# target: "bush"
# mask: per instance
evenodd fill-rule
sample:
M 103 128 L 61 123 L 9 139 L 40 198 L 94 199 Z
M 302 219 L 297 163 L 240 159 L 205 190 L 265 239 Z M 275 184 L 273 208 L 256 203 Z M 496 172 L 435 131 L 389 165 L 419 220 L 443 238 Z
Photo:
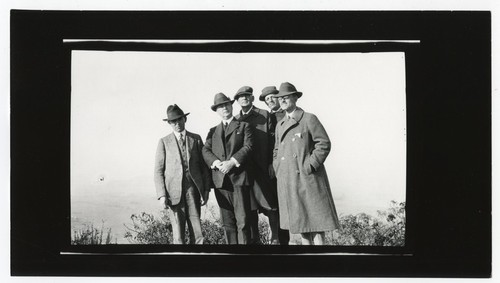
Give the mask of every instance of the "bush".
M 404 246 L 405 242 L 405 202 L 398 203 L 392 200 L 390 206 L 387 210 L 377 212 L 377 217 L 362 213 L 355 215 L 345 215 L 340 217 L 340 229 L 326 233 L 325 245 L 356 246 L 361 246 L 365 245 L 374 246 Z M 132 223 L 132 227 L 125 226 L 129 231 L 126 232 L 125 237 L 129 242 L 136 244 L 172 244 L 172 228 L 168 216 L 163 214 L 159 220 L 149 213 L 142 212 L 141 214 L 131 216 Z M 204 244 L 225 244 L 224 230 L 220 221 L 217 217 L 212 220 L 201 219 L 202 231 L 204 238 Z M 261 244 L 269 244 L 270 230 L 268 223 L 263 218 L 259 217 L 259 224 L 260 240 Z M 300 237 L 291 240 L 296 244 L 301 244 Z M 186 242 L 189 242 L 189 232 L 186 228 Z
M 378 217 L 376 218 L 364 213 L 343 216 L 339 219 L 341 228 L 333 232 L 326 235 L 326 243 L 330 245 L 356 246 L 360 245 L 381 246 L 404 246 L 405 242 L 405 202 L 398 203 L 392 200 L 390 207 L 384 211 L 378 211 Z
M 88 224 L 84 226 L 84 228 L 74 231 L 73 232 L 73 236 L 71 242 L 72 245 L 95 245 L 108 244 L 112 244 L 111 233 L 111 228 L 108 228 L 104 233 L 104 221 L 100 230 L 94 227 L 93 224 L 88 225 Z M 104 234 L 107 236 L 103 239 Z M 116 238 L 114 243 L 116 244 Z M 104 244 L 103 242 L 104 239 Z
M 143 212 L 140 215 L 133 214 L 131 217 L 132 223 L 132 227 L 125 225 L 126 229 L 129 230 L 125 233 L 125 237 L 130 243 L 139 244 L 173 244 L 172 231 L 172 226 L 170 220 L 167 215 L 163 212 L 161 219 L 157 219 L 153 215 Z M 225 244 L 224 231 L 221 224 L 218 220 L 214 221 L 214 222 L 202 219 L 201 224 L 202 231 L 204 238 L 204 244 Z M 189 231 L 186 226 L 185 242 L 189 244 Z

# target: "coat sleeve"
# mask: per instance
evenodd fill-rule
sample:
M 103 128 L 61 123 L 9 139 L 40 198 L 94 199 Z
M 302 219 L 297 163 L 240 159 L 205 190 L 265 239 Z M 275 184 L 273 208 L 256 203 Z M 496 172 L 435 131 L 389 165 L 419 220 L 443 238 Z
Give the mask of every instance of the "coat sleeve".
M 273 160 L 274 149 L 275 143 L 275 137 L 276 119 L 275 115 L 272 114 L 268 112 L 267 120 L 268 130 L 267 128 L 268 138 L 268 164 L 272 164 Z
M 160 139 L 158 144 L 155 158 L 154 179 L 156 190 L 157 195 L 158 199 L 164 196 L 168 198 L 165 183 L 165 155 L 166 153 L 164 144 L 162 139 Z
M 202 163 L 204 164 L 200 164 L 204 186 L 204 191 L 210 191 L 210 188 L 213 187 L 213 183 L 211 175 L 209 168 L 206 164 Z M 199 138 L 198 136 L 197 143 L 197 149 L 201 154 L 204 146 L 200 136 Z
M 213 153 L 212 144 L 212 140 L 213 134 L 215 130 L 215 127 L 210 129 L 206 139 L 205 145 L 203 146 L 202 151 L 203 158 L 207 166 L 211 167 L 214 161 L 220 159 Z
M 313 144 L 313 149 L 310 155 L 310 163 L 314 168 L 316 170 L 324 163 L 331 149 L 331 145 L 330 140 L 326 132 L 326 131 L 321 123 L 315 115 L 311 114 L 310 120 L 308 118 L 307 126 L 309 130 Z
M 276 126 L 274 130 L 274 142 L 272 158 L 272 162 L 275 172 L 277 172 L 276 163 L 278 153 L 279 143 L 280 138 L 278 128 L 276 123 Z
M 253 148 L 253 135 L 251 127 L 247 123 L 243 123 L 243 127 L 244 137 L 243 146 L 235 153 L 230 157 L 237 159 L 235 160 L 237 160 L 239 164 L 244 164 L 248 158 L 249 158 Z

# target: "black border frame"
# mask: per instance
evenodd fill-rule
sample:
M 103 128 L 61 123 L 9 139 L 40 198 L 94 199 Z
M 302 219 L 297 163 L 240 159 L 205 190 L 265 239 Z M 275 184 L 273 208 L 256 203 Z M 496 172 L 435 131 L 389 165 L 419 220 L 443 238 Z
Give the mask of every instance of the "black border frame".
M 116 12 L 24 11 L 12 10 L 11 18 L 11 271 L 13 275 L 158 276 L 359 276 L 490 277 L 491 271 L 491 17 L 489 12 L 253 12 L 204 12 L 200 11 L 156 12 Z M 172 250 L 167 247 L 124 245 L 85 248 L 102 253 L 91 255 L 61 255 L 60 251 L 76 251 L 69 244 L 69 210 L 70 56 L 70 48 L 101 48 L 105 46 L 119 49 L 120 44 L 99 43 L 85 44 L 63 44 L 63 39 L 302 39 L 421 40 L 419 45 L 389 43 L 329 45 L 324 52 L 344 52 L 356 50 L 367 52 L 390 50 L 405 52 L 407 65 L 407 246 L 402 248 L 354 247 L 232 247 L 224 246 L 210 247 L 210 251 L 243 253 L 239 255 L 140 255 L 124 254 Z M 235 52 L 253 49 L 286 51 L 283 45 L 269 44 L 236 43 L 236 44 L 175 45 L 174 49 L 185 50 L 192 47 Z M 387 255 L 321 255 L 325 252 L 373 252 Z M 207 251 L 205 247 L 175 247 L 175 251 Z M 165 49 L 168 45 L 140 44 L 136 46 Z M 326 47 L 312 46 L 317 51 Z

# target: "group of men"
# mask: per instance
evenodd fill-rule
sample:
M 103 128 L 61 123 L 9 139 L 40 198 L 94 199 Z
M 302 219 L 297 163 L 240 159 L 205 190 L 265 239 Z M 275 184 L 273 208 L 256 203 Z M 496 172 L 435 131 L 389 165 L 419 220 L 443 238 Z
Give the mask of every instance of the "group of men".
M 290 234 L 301 234 L 302 244 L 324 245 L 326 231 L 330 231 L 340 227 L 324 164 L 331 148 L 331 143 L 324 128 L 316 116 L 297 107 L 297 100 L 303 95 L 291 83 L 285 82 L 277 89 L 273 86 L 265 87 L 259 97 L 269 107 L 270 111 L 257 108 L 254 104 L 253 88 L 246 86 L 240 87 L 232 100 L 223 93 L 216 93 L 211 109 L 219 115 L 222 121 L 210 129 L 204 144 L 199 135 L 186 131 L 185 126 L 189 113 L 185 113 L 175 104 L 167 107 L 167 120 L 174 132 L 160 139 L 157 150 L 155 164 L 155 184 L 158 198 L 163 208 L 167 209 L 172 226 L 173 244 L 184 244 L 186 223 L 189 227 L 190 244 L 203 244 L 200 217 L 201 206 L 207 202 L 210 189 L 214 187 L 227 244 L 259 244 L 260 240 L 258 221 L 260 212 L 268 217 L 271 233 L 270 244 L 289 244 Z M 235 100 L 240 105 L 241 111 L 233 117 L 233 104 Z

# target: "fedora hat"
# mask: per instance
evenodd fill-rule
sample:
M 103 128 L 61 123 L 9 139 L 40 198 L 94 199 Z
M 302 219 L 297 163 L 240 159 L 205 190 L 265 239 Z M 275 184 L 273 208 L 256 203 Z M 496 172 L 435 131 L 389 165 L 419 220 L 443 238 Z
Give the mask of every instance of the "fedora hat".
M 277 94 L 279 92 L 276 88 L 275 86 L 268 86 L 263 89 L 261 95 L 259 96 L 259 100 L 261 101 L 265 101 L 265 97 L 268 95 L 273 94 Z
M 274 96 L 276 97 L 280 97 L 295 94 L 299 99 L 302 95 L 302 92 L 298 92 L 295 87 L 295 86 L 288 82 L 285 82 L 281 84 L 279 89 L 279 93 Z
M 166 121 L 170 121 L 178 119 L 182 117 L 184 117 L 190 114 L 190 113 L 183 114 L 185 113 L 175 104 L 167 107 L 167 112 L 166 110 L 167 115 L 167 118 L 161 120 Z
M 212 110 L 215 111 L 219 105 L 224 104 L 230 102 L 231 104 L 235 101 L 234 100 L 230 100 L 225 94 L 221 93 L 216 93 L 214 97 L 214 103 L 211 107 Z
M 237 92 L 234 97 L 234 100 L 237 100 L 240 96 L 245 95 L 253 95 L 253 91 L 252 87 L 246 86 L 242 86 Z

